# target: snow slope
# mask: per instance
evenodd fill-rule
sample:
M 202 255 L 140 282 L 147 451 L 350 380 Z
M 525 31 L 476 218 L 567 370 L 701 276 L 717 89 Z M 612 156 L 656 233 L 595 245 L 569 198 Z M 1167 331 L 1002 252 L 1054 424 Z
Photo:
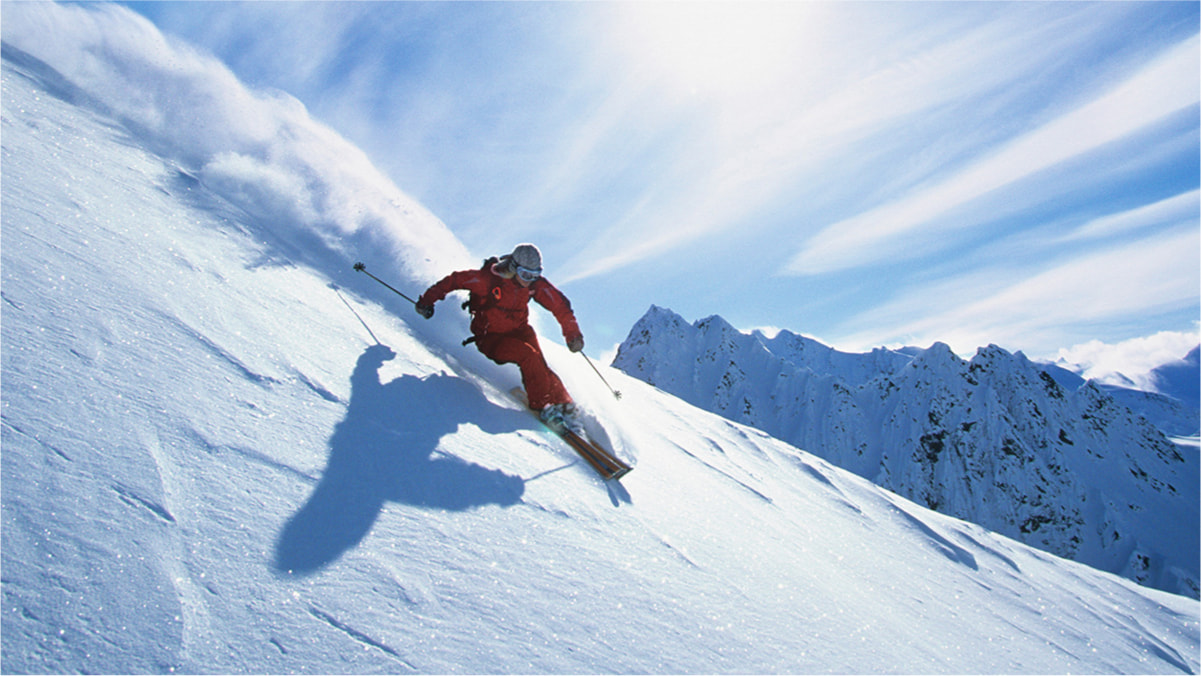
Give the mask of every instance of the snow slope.
M 613 365 L 695 405 L 765 431 L 933 509 L 968 520 L 1050 552 L 1119 574 L 1147 585 L 1197 598 L 1199 589 L 1199 486 L 1201 475 L 1196 448 L 1174 445 L 1157 429 L 1090 382 L 1064 388 L 1071 374 L 1054 375 L 1023 357 L 994 346 L 980 349 L 970 361 L 961 360 L 944 345 L 904 353 L 881 349 L 865 354 L 841 353 L 810 339 L 783 331 L 773 338 L 740 332 L 717 316 L 690 324 L 671 311 L 652 307 L 630 332 Z
M 925 509 L 759 432 L 703 412 L 617 372 L 604 373 L 626 396 L 615 402 L 582 360 L 551 344 L 548 356 L 574 393 L 591 406 L 638 468 L 618 486 L 604 484 L 503 394 L 517 377 L 458 346 L 466 322 L 447 305 L 430 323 L 418 319 L 387 291 L 349 269 L 359 254 L 381 275 L 408 289 L 469 257 L 439 222 L 374 173 L 339 139 L 282 97 L 254 98 L 216 64 L 166 40 L 119 7 L 4 3 L 0 126 L 0 263 L 2 582 L 0 669 L 6 672 L 368 673 L 623 672 L 1197 673 L 1201 646 L 1198 602 L 1145 588 Z M 155 103 L 124 113 L 105 98 L 120 98 L 120 77 Z M 216 133 L 222 121 L 287 130 L 252 140 Z M 157 126 L 147 124 L 184 99 L 191 116 Z M 309 212 L 279 215 L 298 193 L 312 198 Z M 240 116 L 220 117 L 235 100 L 244 103 Z
M 1162 365 L 1151 372 L 1158 392 L 1167 393 L 1195 409 L 1201 406 L 1201 380 L 1198 376 L 1201 371 L 1201 345 L 1194 348 L 1180 360 Z

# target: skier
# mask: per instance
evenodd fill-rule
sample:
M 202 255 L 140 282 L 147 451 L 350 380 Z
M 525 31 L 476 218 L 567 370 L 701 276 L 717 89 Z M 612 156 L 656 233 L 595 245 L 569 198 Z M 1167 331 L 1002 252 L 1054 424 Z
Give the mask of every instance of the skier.
M 470 326 L 473 336 L 466 342 L 474 342 L 479 351 L 498 364 L 516 363 L 520 369 L 529 407 L 539 412 L 543 421 L 552 426 L 570 426 L 575 424 L 575 405 L 558 377 L 547 365 L 535 333 L 528 323 L 528 302 L 533 299 L 552 313 L 559 323 L 568 346 L 573 353 L 583 350 L 584 341 L 568 299 L 542 275 L 541 252 L 532 244 L 520 244 L 510 254 L 487 260 L 482 268 L 453 272 L 426 290 L 415 303 L 417 312 L 427 319 L 433 316 L 435 303 L 452 291 L 465 289 L 471 293 L 467 305 L 472 317 Z

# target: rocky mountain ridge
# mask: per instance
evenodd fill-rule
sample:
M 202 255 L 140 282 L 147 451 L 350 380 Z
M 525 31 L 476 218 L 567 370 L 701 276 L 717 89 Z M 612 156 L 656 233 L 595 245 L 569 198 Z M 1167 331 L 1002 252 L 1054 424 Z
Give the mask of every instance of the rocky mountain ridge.
M 695 405 L 758 428 L 938 511 L 974 522 L 1054 554 L 1123 575 L 1142 584 L 1194 597 L 1198 597 L 1198 458 L 1195 449 L 1173 443 L 1164 432 L 1098 384 L 990 344 L 966 362 L 941 342 L 921 351 L 877 349 L 865 354 L 842 353 L 814 340 L 785 331 L 770 339 L 762 333 L 745 334 L 716 315 L 690 324 L 672 311 L 653 306 L 635 325 L 614 360 L 614 366 Z M 1191 424 L 1180 412 L 1164 417 L 1176 430 Z

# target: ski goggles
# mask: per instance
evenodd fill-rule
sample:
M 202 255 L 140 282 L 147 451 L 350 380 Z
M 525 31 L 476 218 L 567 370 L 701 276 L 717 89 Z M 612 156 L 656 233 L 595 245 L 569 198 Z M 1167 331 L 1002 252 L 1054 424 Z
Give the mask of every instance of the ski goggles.
M 538 279 L 541 275 L 541 269 L 532 269 L 517 265 L 515 268 L 517 277 L 523 281 L 528 282 L 532 282 Z

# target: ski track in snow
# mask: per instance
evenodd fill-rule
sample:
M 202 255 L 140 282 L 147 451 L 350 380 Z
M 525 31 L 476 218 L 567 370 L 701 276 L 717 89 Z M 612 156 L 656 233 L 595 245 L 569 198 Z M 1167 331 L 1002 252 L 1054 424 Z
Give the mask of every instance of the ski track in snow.
M 396 650 L 358 630 L 351 627 L 329 614 L 315 607 L 310 607 L 309 612 L 315 617 L 325 622 L 334 628 L 345 633 L 353 639 L 366 645 L 380 650 L 395 658 L 407 668 L 413 671 L 420 671 L 410 663 Z

